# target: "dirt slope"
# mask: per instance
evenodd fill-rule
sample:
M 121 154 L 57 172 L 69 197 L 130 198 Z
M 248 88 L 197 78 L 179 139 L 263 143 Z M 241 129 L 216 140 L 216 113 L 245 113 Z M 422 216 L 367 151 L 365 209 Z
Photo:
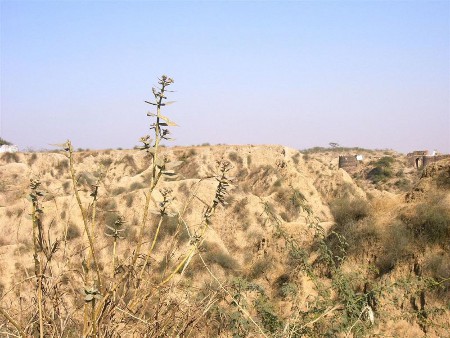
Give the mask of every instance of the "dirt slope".
M 164 181 L 159 188 L 170 188 L 173 192 L 172 212 L 179 216 L 166 218 L 150 264 L 163 276 L 166 272 L 168 259 L 177 262 L 197 231 L 205 205 L 214 197 L 217 182 L 212 178 L 217 171 L 216 161 L 227 160 L 232 164 L 233 185 L 226 200 L 227 204 L 215 213 L 202 247 L 203 257 L 216 277 L 230 287 L 239 279 L 265 290 L 263 299 L 252 291 L 245 291 L 250 313 L 269 332 L 280 332 L 291 316 L 306 322 L 318 317 L 314 312 L 332 308 L 327 324 L 321 321 L 302 329 L 307 337 L 326 334 L 338 335 L 350 331 L 356 336 L 445 336 L 449 325 L 449 284 L 449 247 L 445 240 L 450 237 L 448 181 L 450 162 L 436 163 L 426 168 L 422 175 L 408 167 L 405 156 L 392 152 L 365 151 L 365 160 L 351 174 L 338 167 L 337 153 L 331 150 L 301 153 L 293 149 L 281 146 L 217 146 L 164 148 L 163 153 L 168 161 L 183 161 L 177 169 L 178 176 Z M 0 159 L 0 223 L 2 234 L 0 241 L 0 294 L 2 306 L 15 303 L 18 293 L 13 289 L 16 283 L 33 276 L 31 205 L 28 197 L 30 178 L 40 178 L 44 192 L 44 219 L 52 236 L 65 242 L 69 257 L 84 257 L 82 218 L 73 191 L 67 158 L 61 152 L 4 154 Z M 124 241 L 118 245 L 118 263 L 125 263 L 132 253 L 137 234 L 150 175 L 149 162 L 144 153 L 137 150 L 78 151 L 75 157 L 78 188 L 84 205 L 90 205 L 92 186 L 99 179 L 98 231 L 95 239 L 103 272 L 108 275 L 111 269 L 112 240 L 104 234 L 120 215 L 125 221 Z M 197 255 L 177 279 L 181 284 L 187 277 L 191 291 L 213 281 Z M 421 219 L 417 214 L 432 202 L 434 212 L 429 219 Z M 219 335 L 216 327 L 212 324 L 197 328 L 207 336 Z M 149 216 L 147 231 L 149 238 L 155 233 L 156 216 Z M 74 289 L 79 288 L 76 278 L 64 278 L 64 283 Z M 262 300 L 273 317 L 269 324 L 261 308 Z M 231 316 L 226 298 L 217 309 Z M 161 192 L 154 191 L 152 210 L 162 199 Z M 374 167 L 385 165 L 383 175 L 372 176 Z M 220 335 L 225 337 L 236 333 L 230 325 Z M 345 249 L 338 240 L 335 233 L 345 236 Z M 374 325 L 370 324 L 367 308 L 374 312 Z M 330 248 L 327 255 L 321 251 L 322 243 Z M 331 290 L 327 296 L 320 294 L 325 289 Z M 391 161 L 378 161 L 384 157 L 391 157 Z M 12 304 L 9 309 L 13 314 L 16 310 Z M 81 306 L 83 301 L 73 299 Z

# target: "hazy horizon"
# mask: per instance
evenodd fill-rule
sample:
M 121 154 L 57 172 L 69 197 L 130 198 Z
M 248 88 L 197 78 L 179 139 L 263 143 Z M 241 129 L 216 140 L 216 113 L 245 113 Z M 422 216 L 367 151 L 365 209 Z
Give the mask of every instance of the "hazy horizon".
M 175 79 L 169 99 L 178 101 L 164 112 L 181 126 L 172 130 L 176 141 L 166 145 L 231 144 L 278 144 L 301 149 L 337 142 L 340 146 L 398 150 L 405 153 L 425 149 L 450 153 L 450 1 L 344 1 L 340 2 L 276 1 L 221 2 L 179 1 L 156 2 L 120 1 L 113 2 L 93 1 L 2 1 L 1 5 L 1 87 L 0 136 L 22 148 L 52 148 L 48 145 L 71 139 L 76 148 L 132 148 L 142 135 L 148 134 L 148 112 L 153 109 L 143 101 L 152 99 L 151 89 L 160 75 L 166 74 Z

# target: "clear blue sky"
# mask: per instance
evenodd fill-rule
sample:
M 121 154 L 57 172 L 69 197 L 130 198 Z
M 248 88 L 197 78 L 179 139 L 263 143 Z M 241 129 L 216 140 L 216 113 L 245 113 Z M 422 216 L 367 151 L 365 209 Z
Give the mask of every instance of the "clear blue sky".
M 176 145 L 208 143 L 247 144 L 281 144 L 300 149 L 315 146 L 327 146 L 331 140 L 347 147 L 390 148 L 405 152 L 417 149 L 434 149 L 450 153 L 450 1 L 241 1 L 235 2 L 165 1 L 1 1 L 1 136 L 23 147 L 49 148 L 49 144 L 71 139 L 76 147 L 97 149 L 135 146 L 139 137 L 148 133 L 146 112 L 152 109 L 143 102 L 151 98 L 151 89 L 158 75 L 167 74 L 175 79 L 171 99 L 178 101 L 165 112 L 181 126 L 173 131 Z

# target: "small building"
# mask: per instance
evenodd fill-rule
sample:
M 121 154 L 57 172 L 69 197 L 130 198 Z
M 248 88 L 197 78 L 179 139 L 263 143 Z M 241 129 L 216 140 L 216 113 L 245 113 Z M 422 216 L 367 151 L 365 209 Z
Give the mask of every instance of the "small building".
M 19 151 L 19 150 L 18 146 L 14 145 L 4 145 L 0 146 L 0 153 L 14 153 Z
M 339 168 L 341 168 L 347 171 L 350 171 L 357 168 L 358 164 L 357 156 L 353 155 L 340 155 L 339 158 Z
M 436 162 L 440 160 L 450 158 L 450 154 L 441 154 L 434 150 L 431 156 L 428 151 L 413 151 L 412 153 L 408 153 L 407 156 L 409 164 L 417 169 L 421 169 L 427 166 L 428 164 Z

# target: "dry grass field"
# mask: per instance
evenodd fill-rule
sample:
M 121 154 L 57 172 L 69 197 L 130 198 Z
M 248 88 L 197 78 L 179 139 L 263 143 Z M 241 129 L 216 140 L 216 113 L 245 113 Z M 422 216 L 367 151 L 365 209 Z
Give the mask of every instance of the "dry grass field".
M 165 100 L 165 88 L 174 81 L 163 76 L 153 94 L 155 114 L 150 114 L 152 136 L 142 136 L 140 148 L 131 150 L 75 151 L 69 140 L 52 152 L 7 153 L 0 155 L 0 337 L 25 337 L 449 337 L 450 327 L 450 160 L 436 162 L 419 171 L 409 166 L 405 156 L 394 151 L 332 148 L 317 148 L 300 151 L 277 145 L 165 147 L 172 121 L 161 113 Z M 350 174 L 337 166 L 340 154 L 364 154 L 364 159 Z
M 177 175 L 164 178 L 153 192 L 143 231 L 142 248 L 129 282 L 114 291 L 98 324 L 98 336 L 261 336 L 346 336 L 445 337 L 449 324 L 449 230 L 450 210 L 448 178 L 450 163 L 438 163 L 421 173 L 406 166 L 404 156 L 392 152 L 388 155 L 395 159 L 393 175 L 375 185 L 367 175 L 376 161 L 387 155 L 379 151 L 370 152 L 356 172 L 351 175 L 337 167 L 337 154 L 331 150 L 309 153 L 278 146 L 204 146 L 162 148 L 161 155 L 171 162 L 182 161 L 176 169 Z M 3 154 L 0 158 L 0 215 L 2 234 L 0 242 L 1 277 L 0 286 L 2 316 L 0 320 L 2 334 L 38 335 L 39 329 L 36 264 L 34 258 L 33 227 L 30 179 L 39 178 L 41 221 L 44 252 L 42 260 L 48 262 L 42 282 L 43 329 L 55 336 L 77 336 L 85 330 L 85 336 L 92 336 L 92 324 L 85 290 L 96 280 L 95 263 L 89 262 L 89 244 L 71 178 L 69 161 L 63 152 Z M 139 150 L 74 151 L 77 190 L 88 219 L 93 219 L 92 187 L 99 180 L 92 236 L 102 285 L 93 287 L 103 296 L 128 270 L 137 246 L 152 167 L 145 153 Z M 229 161 L 231 184 L 205 230 L 203 217 L 208 204 L 215 199 L 218 161 Z M 161 215 L 161 203 L 167 199 L 167 214 Z M 152 253 L 148 256 L 158 225 L 159 231 Z M 398 186 L 399 179 L 407 180 L 407 187 Z M 17 329 L 6 316 L 17 324 Z

